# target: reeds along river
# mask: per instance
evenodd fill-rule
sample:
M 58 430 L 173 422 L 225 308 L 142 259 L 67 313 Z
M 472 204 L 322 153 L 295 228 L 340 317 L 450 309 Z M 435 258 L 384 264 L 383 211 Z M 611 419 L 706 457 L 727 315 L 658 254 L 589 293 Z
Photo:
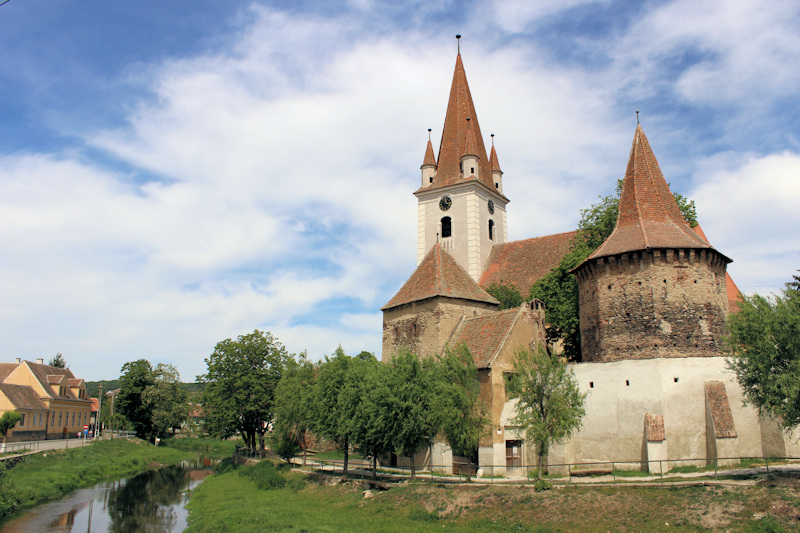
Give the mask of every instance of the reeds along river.
M 179 465 L 152 470 L 127 479 L 100 483 L 90 488 L 76 490 L 59 500 L 43 504 L 28 510 L 0 526 L 1 533 L 88 532 L 124 532 L 141 531 L 170 533 L 183 531 L 187 524 L 187 513 L 184 507 L 187 491 L 192 489 L 211 473 L 211 459 L 201 459 L 193 461 L 185 461 Z

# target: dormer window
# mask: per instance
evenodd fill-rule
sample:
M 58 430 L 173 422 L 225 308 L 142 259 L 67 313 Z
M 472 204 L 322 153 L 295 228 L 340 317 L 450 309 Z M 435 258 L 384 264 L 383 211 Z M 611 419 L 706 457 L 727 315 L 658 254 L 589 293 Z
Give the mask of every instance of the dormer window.
M 472 175 L 473 174 L 475 173 L 475 168 L 473 167 L 472 166 L 470 171 Z
M 429 183 L 431 183 L 432 185 L 433 179 L 432 175 L 430 178 L 429 176 Z

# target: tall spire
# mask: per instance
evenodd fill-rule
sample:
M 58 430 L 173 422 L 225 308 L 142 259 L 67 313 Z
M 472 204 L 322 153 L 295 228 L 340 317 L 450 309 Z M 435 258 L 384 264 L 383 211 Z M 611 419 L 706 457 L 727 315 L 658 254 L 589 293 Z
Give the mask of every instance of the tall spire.
M 588 259 L 593 259 L 633 251 L 649 249 L 699 248 L 714 249 L 693 231 L 685 220 L 662 174 L 656 159 L 641 126 L 637 124 L 622 189 L 619 206 L 619 213 L 615 228 L 612 233 L 606 240 Z
M 460 166 L 461 157 L 468 151 L 466 146 L 469 128 L 473 130 L 475 154 L 479 159 L 479 181 L 491 189 L 494 189 L 489 162 L 466 76 L 460 53 L 456 57 L 456 62 L 437 161 L 438 165 L 437 174 L 432 187 L 440 187 L 454 184 L 465 180 L 469 176 L 461 177 Z
M 491 134 L 492 140 L 492 144 L 489 162 L 490 162 L 490 166 L 493 173 L 498 172 L 502 174 L 502 171 L 500 167 L 499 162 L 494 144 L 494 134 Z

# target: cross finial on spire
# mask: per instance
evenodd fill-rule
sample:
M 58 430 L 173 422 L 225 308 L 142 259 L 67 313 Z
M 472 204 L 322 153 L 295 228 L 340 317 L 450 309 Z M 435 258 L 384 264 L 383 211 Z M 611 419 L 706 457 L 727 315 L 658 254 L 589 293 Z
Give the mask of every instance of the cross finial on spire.
M 429 141 L 431 141 L 431 133 L 432 129 L 431 128 L 427 128 L 429 129 L 427 130 L 429 134 Z
M 461 36 L 462 35 L 458 34 L 456 36 L 457 41 L 458 53 L 460 56 L 460 40 Z
M 490 134 L 491 137 L 492 147 L 494 147 L 494 138 L 495 134 L 493 133 Z
M 637 108 L 636 112 L 637 124 L 638 125 L 640 124 L 639 119 L 639 110 Z

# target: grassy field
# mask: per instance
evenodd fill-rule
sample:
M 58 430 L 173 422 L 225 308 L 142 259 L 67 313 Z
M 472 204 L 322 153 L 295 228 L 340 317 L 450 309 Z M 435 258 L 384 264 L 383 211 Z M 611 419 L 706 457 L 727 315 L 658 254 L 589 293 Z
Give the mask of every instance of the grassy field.
M 165 447 L 158 448 L 138 440 L 117 439 L 97 442 L 89 446 L 65 450 L 52 450 L 31 456 L 11 470 L 0 472 L 0 520 L 18 509 L 60 497 L 74 489 L 93 484 L 104 479 L 116 479 L 141 472 L 149 468 L 177 463 L 192 455 L 186 451 Z
M 442 486 L 415 484 L 393 488 L 384 492 L 375 491 L 372 498 L 364 499 L 364 489 L 356 483 L 330 485 L 317 475 L 306 478 L 299 472 L 284 473 L 285 487 L 259 490 L 255 481 L 234 471 L 208 477 L 194 492 L 189 502 L 190 520 L 189 532 L 258 531 L 359 531 L 382 532 L 431 531 L 662 531 L 796 531 L 800 520 L 800 482 L 795 478 L 784 478 L 751 486 L 668 487 L 572 486 L 535 493 L 531 487 L 506 486 Z

